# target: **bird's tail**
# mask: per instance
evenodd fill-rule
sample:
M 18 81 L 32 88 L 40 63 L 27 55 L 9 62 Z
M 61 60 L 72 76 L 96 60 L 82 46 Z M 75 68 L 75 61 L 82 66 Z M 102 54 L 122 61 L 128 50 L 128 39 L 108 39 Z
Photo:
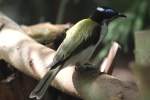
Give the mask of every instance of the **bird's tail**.
M 43 97 L 49 86 L 49 85 L 51 82 L 55 77 L 60 70 L 62 66 L 63 65 L 60 65 L 58 66 L 54 69 L 48 71 L 44 77 L 42 78 L 38 84 L 31 93 L 30 92 L 29 98 L 33 98 L 40 99 Z

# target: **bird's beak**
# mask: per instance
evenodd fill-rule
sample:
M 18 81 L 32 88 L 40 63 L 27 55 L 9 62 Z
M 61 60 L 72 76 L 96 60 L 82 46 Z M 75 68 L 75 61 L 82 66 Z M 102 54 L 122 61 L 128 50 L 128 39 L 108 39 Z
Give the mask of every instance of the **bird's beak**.
M 126 18 L 127 16 L 121 13 L 119 13 L 117 17 L 122 17 Z

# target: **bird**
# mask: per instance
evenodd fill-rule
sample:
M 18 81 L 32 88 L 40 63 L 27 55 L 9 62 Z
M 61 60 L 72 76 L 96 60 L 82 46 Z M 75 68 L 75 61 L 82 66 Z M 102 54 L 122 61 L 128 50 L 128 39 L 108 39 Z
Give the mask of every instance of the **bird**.
M 66 36 L 65 38 L 58 48 L 55 55 L 54 56 L 52 63 L 48 65 L 49 70 L 48 71 L 45 76 L 41 79 L 37 86 L 35 87 L 31 93 L 30 92 L 29 98 L 32 98 L 41 99 L 44 95 L 47 90 L 49 85 L 55 77 L 60 70 L 65 66 L 70 65 L 70 64 L 79 66 L 79 70 L 83 68 L 78 65 L 88 65 L 88 63 L 92 57 L 93 54 L 97 46 L 101 44 L 102 41 L 106 35 L 108 30 L 108 24 L 113 20 L 120 17 L 126 17 L 125 15 L 111 8 L 107 7 L 97 7 L 95 11 L 87 18 L 81 20 L 74 25 L 69 29 L 66 32 Z M 86 69 L 86 67 L 82 69 Z

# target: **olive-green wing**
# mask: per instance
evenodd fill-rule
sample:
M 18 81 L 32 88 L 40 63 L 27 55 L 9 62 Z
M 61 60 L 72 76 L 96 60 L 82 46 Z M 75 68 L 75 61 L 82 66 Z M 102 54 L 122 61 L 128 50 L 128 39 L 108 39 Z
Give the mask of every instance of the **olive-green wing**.
M 99 37 L 100 34 L 98 30 L 100 30 L 100 29 L 99 25 L 91 20 L 87 19 L 86 19 L 82 21 L 81 21 L 75 25 L 70 29 L 68 30 L 66 34 L 67 34 L 66 37 L 62 43 L 59 47 L 54 58 L 54 64 L 61 62 L 61 63 L 66 61 L 70 56 L 77 53 L 78 52 L 79 52 L 90 45 L 92 45 L 98 41 Z

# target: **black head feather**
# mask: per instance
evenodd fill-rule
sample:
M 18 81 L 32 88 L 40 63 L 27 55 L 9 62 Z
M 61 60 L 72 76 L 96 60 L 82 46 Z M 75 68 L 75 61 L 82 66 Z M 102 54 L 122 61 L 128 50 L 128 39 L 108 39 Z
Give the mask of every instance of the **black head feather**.
M 104 19 L 105 20 L 110 20 L 120 17 L 127 17 L 125 15 L 121 14 L 117 11 L 111 8 L 107 7 L 97 7 L 95 11 L 90 18 L 95 21 L 99 23 L 102 23 Z

